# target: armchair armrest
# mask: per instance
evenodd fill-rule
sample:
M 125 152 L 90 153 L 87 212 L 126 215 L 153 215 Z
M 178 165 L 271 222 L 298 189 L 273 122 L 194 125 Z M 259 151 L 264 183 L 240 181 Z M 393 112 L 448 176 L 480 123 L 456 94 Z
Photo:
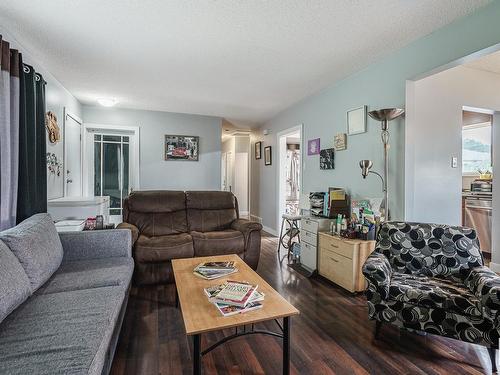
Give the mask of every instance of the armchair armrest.
M 131 257 L 131 238 L 129 230 L 117 229 L 112 230 L 99 230 L 93 231 L 65 232 L 59 233 L 60 238 L 63 248 L 63 262 L 88 259 L 93 259 L 117 257 Z
M 464 283 L 477 298 L 481 300 L 481 304 L 486 313 L 491 317 L 494 318 L 500 313 L 500 276 L 498 275 L 487 267 L 481 266 L 472 269 Z
M 123 222 L 119 224 L 118 224 L 116 228 L 117 229 L 127 229 L 131 231 L 132 239 L 132 246 L 136 242 L 138 238 L 140 233 L 138 228 L 134 225 L 129 223 Z
M 393 272 L 389 261 L 385 255 L 374 251 L 367 259 L 363 266 L 362 271 L 368 282 L 368 289 L 374 289 L 379 293 L 383 299 L 387 299 L 389 295 L 389 289 L 391 277 Z
M 244 235 L 246 239 L 250 233 L 250 232 L 254 231 L 258 231 L 262 230 L 262 226 L 260 223 L 254 222 L 244 219 L 237 219 L 232 223 L 231 228 L 232 229 L 242 232 Z

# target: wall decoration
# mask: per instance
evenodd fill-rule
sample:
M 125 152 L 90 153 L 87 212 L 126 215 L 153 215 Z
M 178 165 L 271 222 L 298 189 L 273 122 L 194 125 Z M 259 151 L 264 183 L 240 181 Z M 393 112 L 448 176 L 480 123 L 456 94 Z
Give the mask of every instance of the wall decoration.
M 195 161 L 199 160 L 199 136 L 173 135 L 165 135 L 165 160 L 168 161 L 174 160 Z
M 320 169 L 325 170 L 330 169 L 334 169 L 334 153 L 336 151 L 332 148 L 328 148 L 330 149 L 324 149 L 320 151 Z
M 47 130 L 50 143 L 57 143 L 60 139 L 60 131 L 59 127 L 57 123 L 57 119 L 56 115 L 52 112 L 48 111 L 45 116 L 45 125 Z
M 261 159 L 262 143 L 260 140 L 259 142 L 255 142 L 255 159 Z
M 364 133 L 366 132 L 367 110 L 367 106 L 362 106 L 357 108 L 347 111 L 347 131 L 348 135 L 352 135 Z
M 320 138 L 318 138 L 316 139 L 308 140 L 308 145 L 307 154 L 308 156 L 312 155 L 316 155 L 320 153 Z
M 47 167 L 49 171 L 50 174 L 56 175 L 59 177 L 61 173 L 62 164 L 58 159 L 56 154 L 52 153 L 47 153 L 46 156 Z
M 334 147 L 336 151 L 346 150 L 347 146 L 347 137 L 346 133 L 339 133 L 334 136 Z
M 271 146 L 266 146 L 264 149 L 264 161 L 266 166 L 272 164 L 272 151 Z

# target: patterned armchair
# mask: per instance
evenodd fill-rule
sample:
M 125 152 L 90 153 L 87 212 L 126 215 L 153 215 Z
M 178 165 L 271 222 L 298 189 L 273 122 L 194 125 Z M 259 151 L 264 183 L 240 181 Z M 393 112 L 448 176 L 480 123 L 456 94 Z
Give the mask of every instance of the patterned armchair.
M 491 358 L 493 371 L 496 372 L 495 352 L 498 347 L 500 328 L 500 277 L 483 265 L 483 260 L 475 230 L 466 228 L 441 225 L 398 222 L 388 222 L 383 224 L 379 232 L 375 250 L 369 257 L 363 267 L 363 273 L 368 283 L 366 294 L 370 319 L 376 320 L 375 337 L 377 337 L 383 323 L 390 323 L 402 328 L 426 332 L 477 344 L 487 346 Z

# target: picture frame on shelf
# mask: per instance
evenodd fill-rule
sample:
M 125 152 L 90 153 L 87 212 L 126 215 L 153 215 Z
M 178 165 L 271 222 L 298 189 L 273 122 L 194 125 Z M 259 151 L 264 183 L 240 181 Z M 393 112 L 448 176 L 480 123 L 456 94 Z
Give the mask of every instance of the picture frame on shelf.
M 266 146 L 264 149 L 264 164 L 267 166 L 272 165 L 272 150 L 271 146 Z
M 367 107 L 368 106 L 364 105 L 347 111 L 347 117 L 346 115 L 347 125 L 347 133 L 349 136 L 359 134 L 366 133 L 367 113 Z
M 262 157 L 261 153 L 262 151 L 262 142 L 260 141 L 256 142 L 255 143 L 255 159 L 261 159 Z

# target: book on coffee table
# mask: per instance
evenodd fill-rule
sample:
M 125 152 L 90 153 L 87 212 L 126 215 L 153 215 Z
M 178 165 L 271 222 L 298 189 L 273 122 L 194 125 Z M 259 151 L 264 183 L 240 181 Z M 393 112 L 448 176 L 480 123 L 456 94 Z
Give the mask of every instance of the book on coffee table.
M 195 275 L 204 279 L 210 280 L 229 275 L 233 273 L 237 272 L 234 261 L 230 261 L 226 262 L 209 262 L 201 263 L 194 268 L 193 272 Z
M 249 283 L 236 281 L 232 281 L 228 280 L 225 284 L 225 286 L 220 290 L 211 298 L 211 302 L 240 307 L 245 307 L 250 301 L 254 293 L 257 289 L 258 285 L 253 285 Z
M 204 291 L 208 298 L 210 302 L 214 303 L 214 298 L 220 290 L 222 290 L 226 285 L 224 282 L 223 284 L 210 286 L 211 287 L 204 288 Z M 263 301 L 265 296 L 266 295 L 262 292 L 255 290 L 253 294 L 248 303 Z
M 215 305 L 221 314 L 226 317 L 227 316 L 231 316 L 233 315 L 245 313 L 254 310 L 259 309 L 263 307 L 263 304 L 260 302 L 249 302 L 245 307 L 241 307 L 230 305 L 215 303 Z

